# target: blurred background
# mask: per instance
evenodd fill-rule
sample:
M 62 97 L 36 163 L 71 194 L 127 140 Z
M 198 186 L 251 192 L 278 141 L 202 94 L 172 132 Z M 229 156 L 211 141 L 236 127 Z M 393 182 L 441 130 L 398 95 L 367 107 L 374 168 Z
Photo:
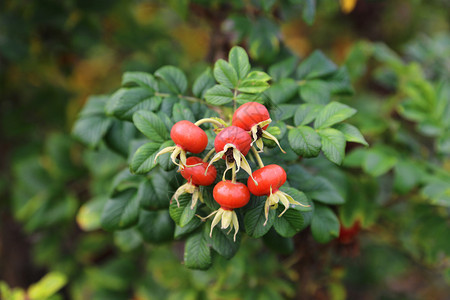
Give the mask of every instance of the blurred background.
M 31 1 L 5 0 L 0 2 L 0 218 L 0 295 L 22 300 L 24 289 L 36 299 L 420 299 L 447 299 L 450 295 L 450 233 L 449 229 L 450 113 L 432 119 L 406 107 L 396 109 L 399 102 L 423 92 L 445 106 L 449 101 L 450 55 L 449 15 L 450 2 L 445 0 L 260 0 L 171 0 L 167 1 L 81 0 L 49 0 Z M 111 93 L 118 88 L 123 71 L 153 72 L 163 65 L 177 65 L 192 79 L 217 60 L 225 57 L 233 45 L 240 45 L 247 50 L 254 65 L 265 68 L 292 55 L 303 58 L 319 48 L 338 64 L 347 66 L 356 94 L 345 101 L 359 109 L 354 121 L 372 146 L 378 162 L 358 170 L 368 186 L 365 201 L 378 204 L 366 208 L 364 217 L 372 221 L 352 227 L 356 233 L 326 245 L 315 244 L 306 232 L 300 234 L 278 254 L 269 251 L 271 244 L 249 239 L 232 260 L 217 258 L 213 268 L 205 272 L 188 270 L 181 264 L 183 244 L 145 245 L 138 235 L 105 232 L 99 228 L 98 207 L 82 206 L 94 191 L 104 190 L 123 162 L 115 153 L 88 150 L 70 136 L 72 126 L 89 95 Z M 433 163 L 432 184 L 423 183 L 414 175 L 424 161 Z M 347 162 L 346 168 L 360 167 L 357 152 Z M 411 161 L 396 163 L 390 155 L 394 150 Z M 401 84 L 413 79 L 417 89 Z M 432 200 L 423 202 L 424 195 Z

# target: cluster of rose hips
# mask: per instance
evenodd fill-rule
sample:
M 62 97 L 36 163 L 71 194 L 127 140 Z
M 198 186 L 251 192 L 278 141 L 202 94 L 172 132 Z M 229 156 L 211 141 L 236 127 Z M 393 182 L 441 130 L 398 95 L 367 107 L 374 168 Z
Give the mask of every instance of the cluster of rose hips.
M 176 146 L 165 148 L 156 155 L 155 162 L 159 155 L 171 152 L 171 158 L 174 163 L 179 166 L 179 170 L 187 182 L 178 188 L 173 197 L 179 206 L 178 197 L 186 192 L 192 194 L 192 202 L 191 209 L 194 209 L 200 197 L 199 186 L 209 186 L 215 182 L 218 170 L 211 164 L 223 158 L 227 164 L 221 181 L 216 184 L 213 190 L 213 198 L 221 207 L 209 215 L 205 219 L 215 215 L 211 227 L 211 234 L 214 227 L 221 221 L 221 229 L 230 228 L 230 232 L 234 227 L 235 231 L 234 240 L 239 229 L 238 219 L 234 209 L 243 207 L 249 202 L 250 194 L 268 197 L 265 203 L 265 225 L 268 219 L 269 209 L 277 207 L 280 201 L 286 209 L 279 216 L 284 214 L 291 204 L 305 206 L 278 189 L 286 182 L 286 173 L 282 167 L 274 164 L 264 166 L 258 152 L 253 146 L 254 143 L 259 148 L 259 152 L 263 151 L 262 137 L 275 141 L 283 152 L 277 139 L 265 130 L 271 121 L 269 113 L 265 106 L 256 102 L 248 102 L 237 109 L 233 114 L 231 126 L 225 127 L 226 122 L 222 120 L 209 118 L 200 120 L 195 123 L 185 120 L 178 122 L 172 127 L 170 135 Z M 197 154 L 204 151 L 208 143 L 207 134 L 198 126 L 208 122 L 215 124 L 217 136 L 214 141 L 214 146 L 203 159 L 195 156 L 187 157 L 186 152 Z M 245 157 L 251 148 L 254 153 L 260 168 L 253 172 Z M 247 185 L 236 181 L 236 174 L 241 168 L 249 174 Z M 225 175 L 230 168 L 232 172 L 232 180 L 226 180 Z M 214 152 L 216 153 L 208 163 L 208 159 Z

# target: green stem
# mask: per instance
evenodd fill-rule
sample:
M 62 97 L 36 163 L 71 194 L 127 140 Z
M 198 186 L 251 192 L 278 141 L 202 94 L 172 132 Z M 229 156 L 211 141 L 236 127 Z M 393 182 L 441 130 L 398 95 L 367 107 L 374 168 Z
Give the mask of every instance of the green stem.
M 251 147 L 253 153 L 255 157 L 260 168 L 263 168 L 264 166 L 264 164 L 259 154 L 256 149 L 257 148 Z
M 286 123 L 286 128 L 289 129 L 294 129 L 295 127 L 291 125 L 287 125 Z
M 203 159 L 204 162 L 207 162 L 212 154 L 215 152 L 215 148 L 213 147 L 206 155 Z

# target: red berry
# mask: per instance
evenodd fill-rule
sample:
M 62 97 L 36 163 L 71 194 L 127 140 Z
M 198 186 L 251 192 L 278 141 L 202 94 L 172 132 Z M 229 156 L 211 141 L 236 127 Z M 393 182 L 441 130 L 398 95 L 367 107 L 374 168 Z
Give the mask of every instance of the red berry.
M 216 137 L 214 143 L 215 149 L 217 153 L 223 150 L 226 144 L 233 144 L 244 156 L 247 154 L 251 147 L 252 140 L 248 132 L 239 127 L 233 126 L 229 126 L 221 131 Z
M 253 126 L 259 123 L 270 119 L 269 113 L 266 107 L 260 103 L 254 102 L 248 102 L 239 107 L 235 112 L 232 119 L 232 125 L 237 126 L 249 132 Z M 265 125 L 262 129 L 266 129 L 269 125 Z
M 200 153 L 204 151 L 208 143 L 208 139 L 206 133 L 199 127 L 191 122 L 186 120 L 183 120 L 178 122 L 172 127 L 170 135 L 175 144 L 182 148 L 184 150 L 193 153 Z
M 359 232 L 361 228 L 360 225 L 360 221 L 358 220 L 350 227 L 344 227 L 341 222 L 340 228 L 340 232 L 339 237 L 338 239 L 341 244 L 350 244 L 354 240 L 356 236 Z
M 194 165 L 202 163 L 202 165 L 191 167 L 184 167 L 181 171 L 181 175 L 189 182 L 196 186 L 206 186 L 210 185 L 215 181 L 217 174 L 216 168 L 214 166 L 210 166 L 205 176 L 205 171 L 208 165 L 208 162 L 203 162 L 201 158 L 197 157 L 189 157 L 186 161 L 186 166 Z
M 275 193 L 285 182 L 287 177 L 285 172 L 283 168 L 278 165 L 272 164 L 257 170 L 252 173 L 253 177 L 258 183 L 257 187 L 253 180 L 249 177 L 247 185 L 251 193 L 257 196 L 265 196 L 270 195 L 270 187 L 272 187 L 272 193 Z
M 222 209 L 227 210 L 231 210 L 245 206 L 249 201 L 250 197 L 250 193 L 246 185 L 238 182 L 234 183 L 229 180 L 224 181 L 219 181 L 214 188 L 213 192 L 213 196 L 216 202 L 220 205 Z

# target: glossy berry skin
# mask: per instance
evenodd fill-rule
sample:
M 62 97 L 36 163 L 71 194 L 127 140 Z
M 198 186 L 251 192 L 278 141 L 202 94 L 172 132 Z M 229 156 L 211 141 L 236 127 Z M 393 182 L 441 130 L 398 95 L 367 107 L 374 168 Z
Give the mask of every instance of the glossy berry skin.
M 269 113 L 266 107 L 260 103 L 254 102 L 249 102 L 242 105 L 237 109 L 233 115 L 232 121 L 232 125 L 239 127 L 249 132 L 253 126 L 263 121 L 270 119 Z M 262 129 L 266 129 L 269 125 L 265 125 Z
M 191 122 L 186 120 L 183 120 L 178 122 L 172 127 L 170 135 L 175 144 L 182 148 L 184 150 L 193 153 L 199 153 L 203 152 L 206 147 L 208 143 L 208 139 L 206 133 L 199 127 Z
M 266 196 L 270 195 L 270 187 L 272 187 L 272 193 L 275 193 L 285 182 L 287 177 L 285 172 L 283 168 L 275 164 L 271 164 L 257 170 L 252 173 L 254 179 L 259 183 L 257 187 L 254 182 L 250 177 L 248 180 L 247 185 L 250 191 L 253 195 L 260 196 Z
M 196 186 L 207 186 L 212 184 L 215 180 L 217 175 L 217 171 L 214 166 L 210 166 L 207 171 L 206 175 L 204 174 L 208 164 L 207 162 L 203 162 L 201 158 L 197 157 L 189 157 L 186 161 L 187 166 L 201 163 L 202 165 L 191 167 L 186 167 L 181 170 L 181 175 L 189 182 Z
M 239 127 L 233 126 L 229 126 L 224 129 L 216 136 L 214 144 L 217 153 L 223 150 L 226 144 L 232 144 L 245 156 L 249 151 L 251 147 L 252 140 L 248 132 L 243 129 Z
M 231 210 L 245 206 L 249 202 L 250 198 L 250 193 L 246 185 L 238 182 L 234 183 L 229 180 L 224 181 L 219 181 L 214 188 L 213 192 L 213 196 L 216 202 L 220 205 L 222 209 L 227 210 Z

